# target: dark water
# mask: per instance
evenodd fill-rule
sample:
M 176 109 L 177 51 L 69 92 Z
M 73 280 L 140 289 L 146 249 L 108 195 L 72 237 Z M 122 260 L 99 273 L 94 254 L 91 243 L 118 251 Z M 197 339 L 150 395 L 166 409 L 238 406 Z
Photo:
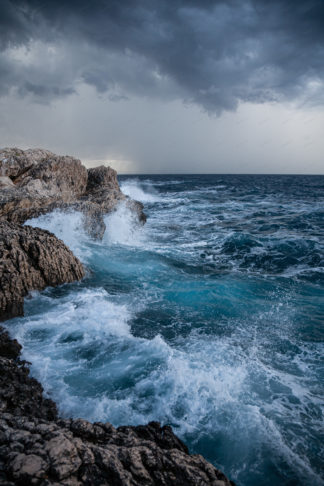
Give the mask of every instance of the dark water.
M 271 485 L 324 485 L 321 467 L 323 463 L 323 432 L 324 212 L 324 176 L 198 176 L 122 176 L 120 180 L 124 192 L 144 202 L 149 221 L 140 229 L 124 206 L 107 218 L 107 231 L 102 243 L 89 241 L 83 233 L 80 214 L 63 215 L 57 212 L 31 222 L 36 225 L 48 228 L 64 239 L 86 264 L 90 272 L 82 283 L 47 290 L 26 301 L 26 317 L 9 322 L 13 333 L 24 343 L 24 356 L 33 362 L 33 373 L 57 399 L 62 413 L 120 424 L 139 424 L 153 419 L 172 425 L 193 451 L 201 453 L 241 486 Z

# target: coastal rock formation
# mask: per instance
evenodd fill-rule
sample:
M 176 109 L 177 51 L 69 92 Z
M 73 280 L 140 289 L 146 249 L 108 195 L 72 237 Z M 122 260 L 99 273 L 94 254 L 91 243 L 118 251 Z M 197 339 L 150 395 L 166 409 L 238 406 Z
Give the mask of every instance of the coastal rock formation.
M 58 156 L 47 150 L 37 149 L 22 150 L 14 148 L 0 149 L 0 321 L 23 314 L 23 298 L 31 290 L 40 290 L 48 286 L 54 286 L 80 279 L 85 275 L 81 264 L 62 242 L 49 233 L 41 230 L 21 226 L 26 220 L 57 209 L 82 211 L 85 228 L 92 237 L 101 238 L 105 230 L 104 215 L 114 210 L 122 200 L 137 214 L 140 222 L 145 222 L 142 204 L 126 197 L 119 188 L 116 170 L 103 166 L 87 170 L 78 159 L 68 156 Z
M 5 319 L 23 314 L 23 308 L 24 298 L 30 290 L 41 290 L 48 286 L 54 286 L 81 279 L 84 275 L 84 270 L 82 265 L 65 244 L 51 233 L 42 229 L 23 226 L 5 221 L 0 221 L 0 321 Z
M 55 403 L 44 396 L 42 387 L 37 380 L 29 376 L 29 363 L 20 359 L 21 345 L 0 327 L 0 486 L 28 485 L 53 486 L 185 486 L 234 486 L 232 482 L 200 455 L 190 455 L 186 446 L 174 434 L 171 427 L 152 422 L 144 426 L 124 426 L 116 428 L 109 423 L 90 423 L 81 419 L 63 419 L 59 417 Z M 105 227 L 103 215 L 115 209 L 122 200 L 137 213 L 139 221 L 145 222 L 142 204 L 128 199 L 120 190 L 114 169 L 102 166 L 87 171 L 78 160 L 71 157 L 61 157 L 41 149 L 31 150 L 5 149 L 0 152 L 0 321 L 23 314 L 23 297 L 31 290 L 37 290 L 81 279 L 85 274 L 81 264 L 63 242 L 47 231 L 37 228 L 21 225 L 25 220 L 56 209 L 75 209 L 83 212 L 86 228 L 93 237 L 102 237 Z
M 2 412 L 0 420 L 0 485 L 76 486 L 80 485 L 97 486 L 231 486 L 235 485 L 200 455 L 190 455 L 186 447 L 174 434 L 169 426 L 161 427 L 159 423 L 152 422 L 144 426 L 126 426 L 115 428 L 109 423 L 90 423 L 81 419 L 59 420 L 54 402 L 43 397 L 41 385 L 34 379 L 30 378 L 27 363 L 19 361 L 19 344 L 11 340 L 6 332 L 0 332 L 0 408 Z
M 68 156 L 59 156 L 45 150 L 37 149 L 22 150 L 14 148 L 0 149 L 0 219 L 21 223 L 29 219 L 51 211 L 55 209 L 65 210 L 69 209 L 81 211 L 84 215 L 85 226 L 91 236 L 98 238 L 102 237 L 105 230 L 104 215 L 116 208 L 121 201 L 125 201 L 138 215 L 139 221 L 144 222 L 143 205 L 126 197 L 119 188 L 116 171 L 108 167 L 103 166 L 87 170 L 78 159 Z

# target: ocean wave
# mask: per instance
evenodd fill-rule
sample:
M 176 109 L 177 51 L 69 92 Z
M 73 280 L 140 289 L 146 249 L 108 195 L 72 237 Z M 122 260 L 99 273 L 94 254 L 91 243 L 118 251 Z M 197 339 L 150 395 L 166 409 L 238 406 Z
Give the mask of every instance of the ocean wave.
M 110 421 L 117 425 L 128 423 L 137 424 L 155 420 L 171 424 L 194 453 L 200 453 L 220 467 L 239 484 L 252 486 L 278 484 L 323 484 L 320 474 L 321 430 L 323 398 L 321 359 L 323 351 L 323 308 L 321 284 L 323 280 L 323 230 L 321 224 L 321 199 L 316 178 L 269 178 L 261 176 L 174 176 L 124 177 L 121 185 L 134 197 L 144 201 L 148 220 L 144 227 L 137 225 L 132 214 L 123 204 L 106 218 L 107 230 L 101 243 L 89 240 L 84 233 L 80 214 L 55 212 L 31 221 L 33 225 L 48 229 L 64 240 L 89 268 L 89 273 L 82 282 L 33 294 L 33 299 L 26 299 L 26 316 L 10 322 L 10 330 L 24 345 L 24 358 L 33 362 L 32 372 L 57 399 L 61 413 L 96 420 Z
M 145 203 L 155 203 L 161 201 L 161 196 L 160 198 L 158 194 L 154 187 L 154 186 L 148 183 L 142 184 L 136 180 L 132 180 L 130 181 L 125 181 L 121 183 L 121 189 L 123 193 L 135 200 Z
M 57 300 L 54 293 L 37 294 L 39 312 L 31 315 L 27 307 L 27 315 L 22 325 L 13 323 L 14 334 L 24 346 L 23 357 L 33 363 L 32 372 L 43 384 L 47 392 L 54 394 L 63 415 L 112 422 L 116 425 L 126 423 L 139 424 L 153 419 L 171 424 L 182 437 L 191 442 L 191 447 L 196 451 L 208 439 L 221 458 L 227 446 L 231 451 L 231 476 L 240 480 L 245 477 L 242 462 L 254 463 L 254 473 L 259 477 L 266 454 L 282 459 L 301 475 L 313 479 L 315 484 L 320 484 L 318 476 L 306 457 L 310 437 L 306 434 L 302 440 L 295 427 L 301 427 L 304 420 L 311 424 L 309 434 L 319 426 L 321 401 L 316 402 L 311 397 L 314 378 L 312 364 L 305 368 L 305 352 L 313 362 L 317 355 L 306 347 L 299 349 L 303 354 L 302 359 L 291 350 L 293 331 L 291 316 L 283 304 L 276 304 L 266 313 L 262 311 L 255 313 L 249 324 L 241 318 L 232 323 L 232 332 L 214 341 L 206 334 L 193 330 L 186 339 L 179 336 L 170 344 L 158 334 L 150 339 L 135 336 L 132 330 L 132 320 L 136 314 L 136 307 L 118 304 L 103 288 L 74 290 Z M 265 335 L 264 327 L 267 322 L 272 326 Z M 276 345 L 269 355 L 269 348 L 274 341 Z M 257 452 L 260 447 L 263 451 L 261 457 Z M 287 441 L 287 430 L 291 436 Z M 294 345 L 300 347 L 294 339 Z

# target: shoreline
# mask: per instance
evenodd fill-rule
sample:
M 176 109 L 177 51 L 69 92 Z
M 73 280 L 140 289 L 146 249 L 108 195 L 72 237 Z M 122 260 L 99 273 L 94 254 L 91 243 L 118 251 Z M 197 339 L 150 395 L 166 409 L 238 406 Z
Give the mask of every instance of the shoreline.
M 190 455 L 186 446 L 173 432 L 170 426 L 162 426 L 157 422 L 151 422 L 147 425 L 114 427 L 109 423 L 96 422 L 92 423 L 82 419 L 60 419 L 54 400 L 44 397 L 42 385 L 34 378 L 29 376 L 29 363 L 20 359 L 21 345 L 0 326 L 0 409 L 0 485 L 6 486 L 21 485 L 60 485 L 64 486 L 91 485 L 108 485 L 124 486 L 160 485 L 173 486 L 193 485 L 234 486 L 233 482 L 229 481 L 226 476 L 209 463 L 200 455 Z
M 42 385 L 35 379 L 29 376 L 29 363 L 20 359 L 21 345 L 0 326 L 0 365 L 1 369 L 0 422 L 0 485 L 68 485 L 165 486 L 173 485 L 234 486 L 233 482 L 200 455 L 190 455 L 186 446 L 173 432 L 170 426 L 151 421 L 148 425 L 114 427 L 109 423 L 91 422 L 81 419 L 60 419 L 55 401 L 44 397 Z M 1 320 L 6 320 L 23 314 L 23 300 L 30 290 L 38 290 L 83 278 L 82 265 L 63 242 L 47 231 L 22 225 L 26 219 L 57 209 L 78 209 L 84 212 L 84 224 L 92 236 L 100 237 L 103 233 L 103 214 L 110 213 L 121 199 L 137 214 L 139 223 L 144 223 L 146 219 L 142 204 L 127 198 L 121 193 L 117 180 L 117 174 L 109 168 L 102 167 L 89 169 L 87 174 L 80 162 L 70 157 L 60 157 L 39 149 L 24 152 L 17 149 L 6 149 L 8 153 L 0 159 L 0 168 L 2 172 L 0 207 L 1 280 L 3 288 L 1 298 Z M 81 188 L 72 198 L 70 189 L 75 187 L 76 170 L 80 172 Z M 64 180 L 60 179 L 60 167 L 63 171 Z M 18 235 L 13 244 L 11 235 Z M 61 272 L 63 257 L 65 272 Z M 8 228 L 12 231 L 8 238 Z

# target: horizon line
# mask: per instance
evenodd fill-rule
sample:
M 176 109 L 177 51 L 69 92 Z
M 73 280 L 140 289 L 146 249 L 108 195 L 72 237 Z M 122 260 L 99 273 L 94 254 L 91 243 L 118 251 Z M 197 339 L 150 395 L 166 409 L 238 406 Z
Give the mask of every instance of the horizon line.
M 257 176 L 316 176 L 323 177 L 324 173 L 321 174 L 317 173 L 255 173 L 251 172 L 241 173 L 230 173 L 198 172 L 155 172 L 121 172 L 117 171 L 118 176 L 119 175 L 166 175 L 178 176 L 191 175 L 189 176 L 197 175 L 197 176 L 201 175 L 234 176 L 246 176 L 250 175 Z

